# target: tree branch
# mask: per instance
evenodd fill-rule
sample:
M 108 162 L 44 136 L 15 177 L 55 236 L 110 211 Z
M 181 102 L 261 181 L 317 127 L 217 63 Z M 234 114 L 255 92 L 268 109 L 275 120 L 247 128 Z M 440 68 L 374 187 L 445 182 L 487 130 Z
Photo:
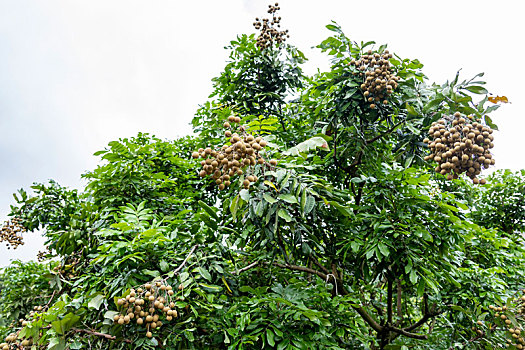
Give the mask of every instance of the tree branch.
M 316 275 L 329 283 L 336 284 L 338 288 L 342 295 L 347 295 L 348 293 L 344 287 L 342 281 L 338 279 L 332 274 L 326 274 L 320 271 L 316 270 L 306 267 L 296 265 L 284 264 L 274 262 L 273 265 L 278 267 L 285 268 L 290 270 L 301 271 L 311 273 Z M 353 305 L 352 306 L 354 309 L 375 331 L 379 332 L 383 331 L 384 327 L 382 326 L 369 315 L 362 307 Z
M 295 265 L 286 264 L 282 264 L 274 261 L 273 265 L 278 267 L 285 268 L 290 270 L 301 271 L 311 273 L 316 275 L 325 280 L 329 280 L 329 276 L 326 274 L 317 270 L 306 267 Z
M 194 245 L 189 253 L 179 267 L 175 270 L 174 269 L 174 274 L 177 274 L 185 265 L 187 261 L 194 252 L 195 250 L 198 246 L 198 244 L 196 245 Z
M 431 310 L 429 310 L 428 305 L 428 298 L 427 294 L 423 294 L 423 301 L 424 303 L 423 308 L 424 312 L 423 316 L 420 320 L 413 324 L 407 327 L 403 328 L 406 331 L 410 331 L 415 329 L 419 327 L 425 323 L 430 319 L 440 314 L 440 312 L 436 312 L 435 309 L 435 305 L 433 306 Z
M 97 332 L 85 329 L 73 328 L 72 329 L 73 331 L 77 333 L 84 333 L 96 336 L 103 337 L 110 340 L 117 340 L 117 338 L 116 336 L 112 336 L 108 334 Z M 127 343 L 132 343 L 132 340 L 126 339 L 121 339 L 118 341 L 123 341 Z
M 397 324 L 400 325 L 402 324 L 403 317 L 402 308 L 402 290 L 401 283 L 400 279 L 396 279 L 397 287 L 397 312 L 398 320 Z
M 329 272 L 329 270 L 320 263 L 316 258 L 311 255 L 309 256 L 311 260 L 315 264 L 322 270 L 326 273 L 328 274 Z
M 387 282 L 387 325 L 391 325 L 392 324 L 393 312 L 393 285 L 392 280 L 390 277 Z
M 411 332 L 406 331 L 406 329 L 396 328 L 398 327 L 389 326 L 391 327 L 386 327 L 388 330 L 410 338 L 416 339 L 425 340 L 429 337 L 428 336 L 424 334 L 411 333 Z
M 259 261 L 256 261 L 236 271 L 235 274 L 237 274 L 237 275 L 254 267 L 258 265 L 259 263 Z

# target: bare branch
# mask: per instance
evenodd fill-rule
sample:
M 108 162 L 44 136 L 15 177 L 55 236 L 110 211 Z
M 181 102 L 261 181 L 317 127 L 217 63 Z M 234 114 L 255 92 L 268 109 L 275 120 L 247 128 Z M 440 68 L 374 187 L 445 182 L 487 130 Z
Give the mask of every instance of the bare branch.
M 392 324 L 393 312 L 393 282 L 391 278 L 389 278 L 387 282 L 387 324 L 390 325 Z
M 179 267 L 175 270 L 174 269 L 174 274 L 177 274 L 185 265 L 187 261 L 194 252 L 198 245 L 194 245 L 189 253 Z
M 322 270 L 326 273 L 328 274 L 329 272 L 329 270 L 320 263 L 316 258 L 311 255 L 310 256 L 311 262 L 312 260 L 314 264 L 315 264 Z
M 234 273 L 238 275 L 239 274 L 252 268 L 258 265 L 259 263 L 259 261 L 256 261 L 248 265 L 243 268 L 240 269 L 235 272 Z
M 425 340 L 429 337 L 425 334 L 421 334 L 413 333 L 409 332 L 404 329 L 399 328 L 395 327 L 387 327 L 388 330 L 405 336 L 411 338 L 416 339 Z
M 440 314 L 441 312 L 435 310 L 436 306 L 434 303 L 434 306 L 430 309 L 429 310 L 428 303 L 428 298 L 427 294 L 424 294 L 423 297 L 423 313 L 424 313 L 422 318 L 414 324 L 404 328 L 402 328 L 406 331 L 410 331 L 415 329 L 419 327 L 425 323 L 430 319 Z
M 103 337 L 110 340 L 116 340 L 117 338 L 116 336 L 112 336 L 108 334 L 98 332 L 85 329 L 73 328 L 72 329 L 73 331 L 77 333 L 84 333 L 96 336 Z M 126 339 L 119 339 L 119 341 L 123 341 L 127 343 L 132 343 L 132 340 Z
M 328 280 L 328 275 L 324 273 L 317 270 L 306 267 L 295 265 L 286 264 L 282 264 L 274 261 L 273 265 L 279 267 L 288 269 L 293 270 L 307 272 L 314 274 L 325 280 Z
M 401 281 L 400 279 L 396 279 L 397 287 L 397 311 L 398 321 L 398 325 L 402 324 L 403 319 L 402 306 L 402 290 Z

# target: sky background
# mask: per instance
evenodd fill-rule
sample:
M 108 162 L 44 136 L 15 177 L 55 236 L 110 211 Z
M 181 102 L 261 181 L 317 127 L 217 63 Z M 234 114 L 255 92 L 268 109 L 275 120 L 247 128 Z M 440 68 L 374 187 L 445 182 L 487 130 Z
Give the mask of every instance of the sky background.
M 199 104 L 204 103 L 212 89 L 211 78 L 220 74 L 229 55 L 224 47 L 239 34 L 255 32 L 252 25 L 255 17 L 265 17 L 269 2 L 257 0 L 145 1 L 123 0 L 86 1 L 66 0 L 0 0 L 0 223 L 5 220 L 13 200 L 11 194 L 20 188 L 53 179 L 68 187 L 82 188 L 81 174 L 96 167 L 98 160 L 91 154 L 102 149 L 109 141 L 146 132 L 168 140 L 191 133 L 190 121 Z M 309 74 L 329 68 L 327 58 L 313 47 L 331 34 L 324 27 L 333 20 L 340 24 L 348 37 L 356 41 L 374 40 L 379 44 L 387 43 L 390 50 L 405 58 L 417 58 L 425 65 L 423 69 L 430 82 L 442 83 L 454 77 L 457 70 L 462 69 L 461 77 L 468 78 L 485 71 L 486 87 L 495 95 L 506 95 L 511 102 L 494 113 L 493 118 L 500 130 L 495 136 L 496 168 L 525 169 L 525 157 L 521 143 L 525 123 L 522 113 L 525 107 L 525 71 L 520 65 L 525 54 L 522 36 L 525 30 L 520 1 L 373 1 L 333 1 L 279 0 L 282 28 L 289 29 L 291 37 L 288 42 L 298 47 L 310 59 L 304 69 Z M 12 258 L 35 259 L 38 251 L 42 249 L 43 237 L 34 233 L 25 235 L 26 244 L 15 251 L 0 247 L 0 266 L 7 265 Z

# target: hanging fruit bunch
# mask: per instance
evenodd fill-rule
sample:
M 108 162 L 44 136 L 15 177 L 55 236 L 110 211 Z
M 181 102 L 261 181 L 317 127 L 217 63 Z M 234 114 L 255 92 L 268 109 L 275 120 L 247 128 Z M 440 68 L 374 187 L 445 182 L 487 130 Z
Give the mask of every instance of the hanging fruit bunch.
M 27 348 L 28 349 L 33 345 L 32 338 L 22 339 L 18 339 L 18 332 L 16 333 L 12 333 L 8 335 L 5 339 L 5 342 L 0 344 L 0 350 L 21 349 Z
M 508 346 L 513 346 L 517 349 L 525 349 L 525 332 L 522 326 L 525 320 L 525 288 L 522 291 L 523 294 L 512 300 L 512 302 L 500 307 L 492 305 L 488 308 L 493 312 L 494 322 L 495 325 L 501 326 L 506 330 Z
M 243 181 L 243 188 L 248 189 L 250 185 L 258 180 L 255 174 L 255 166 L 267 164 L 274 166 L 278 163 L 273 159 L 267 163 L 260 153 L 266 147 L 267 143 L 262 137 L 252 135 L 246 132 L 246 128 L 240 124 L 241 119 L 239 117 L 229 116 L 227 121 L 222 125 L 226 129 L 225 136 L 229 138 L 229 144 L 225 144 L 217 151 L 210 148 L 200 149 L 192 153 L 192 158 L 204 158 L 201 162 L 202 168 L 199 174 L 202 177 L 211 176 L 215 181 L 221 191 L 231 185 L 232 179 L 236 176 L 246 175 Z
M 0 243 L 5 241 L 8 249 L 12 247 L 15 249 L 19 246 L 24 244 L 23 240 L 22 233 L 27 231 L 25 227 L 21 224 L 22 220 L 18 218 L 13 218 L 13 219 L 6 221 L 3 226 L 0 230 Z
M 474 184 L 485 184 L 487 180 L 483 179 L 479 180 L 476 176 L 480 174 L 482 169 L 486 169 L 490 166 L 496 163 L 490 151 L 494 146 L 493 141 L 493 130 L 488 126 L 476 121 L 470 122 L 474 119 L 471 115 L 466 118 L 457 112 L 452 116 L 445 116 L 432 124 L 429 130 L 429 135 L 431 139 L 425 137 L 424 142 L 428 144 L 432 153 L 424 158 L 426 161 L 433 160 L 438 164 L 434 171 L 446 175 L 448 180 L 457 179 L 460 174 L 465 173 L 472 180 Z
M 178 318 L 178 313 L 175 307 L 175 300 L 173 288 L 164 281 L 155 281 L 157 282 L 147 283 L 136 289 L 131 289 L 129 294 L 125 297 L 117 300 L 117 304 L 121 311 L 120 314 L 114 316 L 114 323 L 122 325 L 126 325 L 134 322 L 138 325 L 146 327 L 146 336 L 152 339 L 152 331 L 159 328 L 163 325 L 163 321 L 170 321 L 174 318 Z
M 278 44 L 282 43 L 289 37 L 288 30 L 279 30 L 280 27 L 281 17 L 276 15 L 276 13 L 280 8 L 278 3 L 275 3 L 275 6 L 269 5 L 268 13 L 272 15 L 271 21 L 267 18 L 260 20 L 259 18 L 255 18 L 255 22 L 253 24 L 256 30 L 260 30 L 260 34 L 258 36 L 256 45 L 261 49 L 264 49 L 272 46 L 273 43 Z
M 382 103 L 384 106 L 388 104 L 387 96 L 391 95 L 398 85 L 399 77 L 394 74 L 390 65 L 389 59 L 393 57 L 392 56 L 387 49 L 382 53 L 375 53 L 370 50 L 366 54 L 361 56 L 358 60 L 353 60 L 349 63 L 357 68 L 357 72 L 354 73 L 359 75 L 364 79 L 360 87 L 367 102 L 370 102 L 370 108 L 375 109 L 378 103 Z
M 39 262 L 43 262 L 49 259 L 52 255 L 52 253 L 49 247 L 44 247 L 46 248 L 42 251 L 38 251 L 37 256 L 37 261 Z
M 33 339 L 30 337 L 21 337 L 22 339 L 19 338 L 20 329 L 18 331 L 8 334 L 4 340 L 6 342 L 0 344 L 0 350 L 21 349 L 29 349 L 33 344 Z M 34 307 L 32 311 L 27 315 L 26 314 L 26 319 L 20 319 L 19 324 L 23 327 L 27 326 L 30 322 L 37 321 L 42 317 L 42 313 L 46 311 L 47 307 L 39 305 Z M 11 326 L 15 326 L 17 324 L 12 324 Z

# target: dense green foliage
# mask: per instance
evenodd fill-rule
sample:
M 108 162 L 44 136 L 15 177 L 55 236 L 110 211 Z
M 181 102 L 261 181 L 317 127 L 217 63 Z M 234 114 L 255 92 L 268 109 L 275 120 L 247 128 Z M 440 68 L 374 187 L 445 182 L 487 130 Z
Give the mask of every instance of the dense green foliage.
M 47 257 L 56 256 L 57 267 L 33 263 L 16 263 L 0 273 L 0 332 L 31 341 L 40 349 L 124 349 L 164 347 L 170 349 L 397 349 L 499 348 L 505 344 L 504 326 L 491 321 L 488 305 L 508 303 L 520 287 L 525 265 L 523 230 L 525 222 L 525 174 L 506 171 L 489 175 L 487 185 L 475 186 L 462 179 L 448 181 L 422 159 L 427 152 L 423 139 L 432 122 L 458 111 L 494 126 L 488 115 L 496 106 L 485 107 L 487 93 L 478 77 L 460 83 L 457 77 L 441 85 L 429 84 L 419 61 L 392 57 L 388 64 L 400 83 L 386 101 L 371 109 L 360 87 L 363 79 L 351 62 L 367 53 L 385 53 L 386 47 L 350 41 L 335 23 L 326 27 L 334 34 L 318 45 L 331 59 L 331 69 L 309 77 L 302 74 L 303 53 L 285 44 L 260 51 L 253 36 L 242 35 L 230 44 L 230 61 L 221 75 L 213 80 L 215 91 L 192 119 L 196 136 L 166 141 L 144 134 L 110 143 L 107 149 L 96 153 L 104 162 L 84 177 L 88 183 L 83 191 L 70 190 L 55 183 L 33 185 L 31 195 L 21 189 L 11 215 L 20 218 L 28 230 L 44 229 L 49 251 Z M 241 118 L 246 131 L 268 141 L 264 157 L 278 159 L 278 165 L 260 164 L 249 169 L 260 179 L 248 189 L 241 189 L 245 174 L 232 178 L 232 185 L 221 192 L 210 177 L 198 177 L 199 164 L 190 154 L 199 148 L 218 148 L 230 139 L 224 136 L 223 124 L 230 114 Z M 161 325 L 152 330 L 152 338 L 133 318 L 129 324 L 114 323 L 114 317 L 125 310 L 117 299 L 131 295 L 151 281 L 173 286 L 173 295 L 168 298 L 178 313 L 172 320 L 161 315 Z M 37 303 L 42 306 L 23 325 L 16 322 Z M 22 286 L 21 300 L 12 293 Z M 473 330 L 478 321 L 486 328 Z

